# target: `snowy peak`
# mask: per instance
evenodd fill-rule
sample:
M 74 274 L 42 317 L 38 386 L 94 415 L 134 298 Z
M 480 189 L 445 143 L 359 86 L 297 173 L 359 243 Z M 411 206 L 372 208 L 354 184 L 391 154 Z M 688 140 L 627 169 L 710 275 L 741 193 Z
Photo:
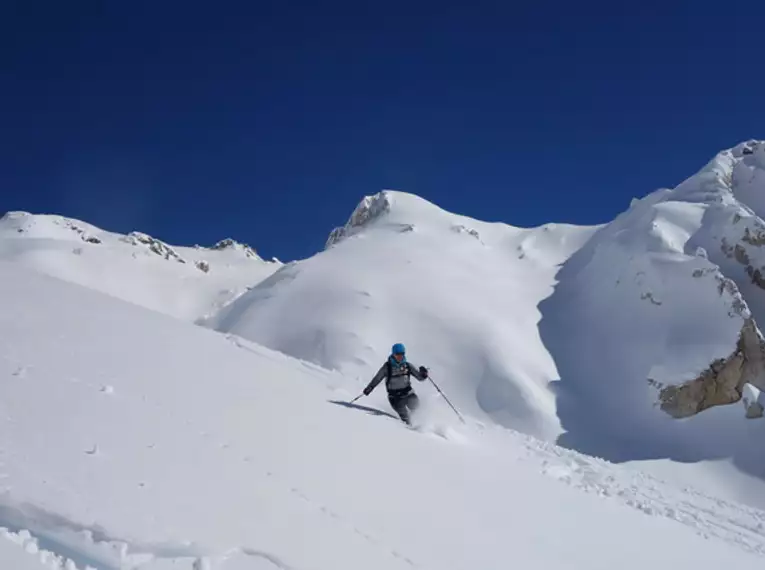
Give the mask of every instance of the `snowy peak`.
M 21 211 L 7 212 L 0 220 L 0 239 L 12 237 L 38 239 L 49 239 L 67 241 L 81 241 L 92 244 L 100 244 L 106 239 L 117 240 L 156 255 L 166 260 L 171 260 L 181 263 L 188 262 L 178 252 L 177 248 L 159 239 L 140 231 L 133 231 L 126 235 L 108 232 L 91 224 L 78 220 L 57 215 L 41 214 L 33 214 Z M 251 246 L 227 238 L 210 247 L 195 246 L 195 249 L 202 251 L 219 251 L 236 252 L 243 258 L 263 261 Z
M 352 235 L 364 227 L 370 224 L 389 213 L 391 209 L 394 194 L 390 191 L 383 191 L 371 196 L 365 196 L 352 213 L 349 220 L 344 226 L 336 228 L 331 232 L 327 242 L 326 247 L 330 247 L 343 239 Z
M 134 246 L 140 247 L 145 246 L 150 251 L 166 260 L 173 260 L 182 263 L 186 263 L 186 260 L 181 257 L 172 247 L 165 243 L 144 233 L 135 231 L 120 239 L 124 242 Z
M 765 151 L 765 142 L 752 139 L 741 143 L 740 143 L 728 151 L 736 158 L 740 158 L 757 154 Z
M 327 247 L 337 244 L 344 239 L 355 235 L 364 230 L 375 228 L 383 228 L 394 233 L 405 233 L 415 231 L 421 228 L 437 228 L 450 229 L 458 233 L 465 232 L 480 240 L 478 233 L 472 226 L 476 224 L 484 224 L 473 219 L 448 212 L 436 205 L 414 194 L 390 190 L 385 190 L 374 195 L 364 197 L 354 210 L 346 224 L 333 230 L 327 241 Z
M 730 183 L 735 196 L 761 218 L 765 217 L 765 142 L 752 141 L 738 146 L 732 151 L 735 161 L 730 176 Z
M 252 248 L 247 244 L 240 243 L 230 238 L 227 238 L 218 242 L 209 249 L 217 251 L 227 250 L 232 251 L 239 252 L 249 259 L 261 259 L 253 248 Z
M 0 220 L 0 239 L 4 237 L 25 237 L 37 239 L 58 239 L 68 241 L 81 241 L 93 244 L 101 243 L 100 234 L 105 233 L 100 228 L 81 221 L 56 215 L 36 215 L 21 211 L 12 211 L 5 214 Z
M 554 376 L 554 368 L 537 334 L 538 302 L 551 292 L 557 267 L 585 242 L 596 229 L 554 224 L 524 230 L 500 223 L 487 223 L 449 212 L 419 197 L 401 192 L 386 191 L 363 198 L 343 227 L 334 230 L 323 252 L 285 267 L 236 300 L 205 324 L 222 332 L 232 333 L 301 359 L 363 378 L 370 378 L 384 361 L 392 343 L 400 340 L 411 348 L 413 361 L 432 365 L 456 402 L 466 413 L 488 417 L 502 424 L 551 438 L 559 431 L 552 396 L 546 385 Z
M 0 260 L 13 261 L 40 272 L 82 285 L 185 320 L 194 321 L 209 316 L 278 269 L 282 264 L 276 260 L 269 262 L 262 260 L 250 246 L 226 238 L 210 248 L 174 246 L 143 232 L 133 231 L 126 235 L 110 232 L 78 220 L 56 215 L 37 215 L 26 212 L 8 212 L 0 221 Z
M 710 160 L 700 171 L 681 183 L 671 192 L 673 199 L 695 202 L 720 203 L 730 205 L 735 201 L 762 218 L 765 213 L 765 142 L 752 140 L 737 145 L 733 148 L 722 151 Z

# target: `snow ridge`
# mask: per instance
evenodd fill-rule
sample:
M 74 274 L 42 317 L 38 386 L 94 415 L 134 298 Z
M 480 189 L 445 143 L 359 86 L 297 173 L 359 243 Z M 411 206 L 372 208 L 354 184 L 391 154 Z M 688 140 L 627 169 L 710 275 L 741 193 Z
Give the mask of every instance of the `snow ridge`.
M 146 245 L 148 250 L 167 260 L 171 259 L 181 263 L 187 263 L 171 246 L 144 233 L 135 231 L 122 238 L 126 243 L 135 246 Z
M 24 212 L 8 212 L 0 221 L 0 260 L 12 260 L 40 272 L 89 287 L 149 308 L 192 322 L 214 313 L 283 265 L 276 260 L 263 261 L 251 247 L 228 239 L 220 241 L 211 248 L 174 246 L 145 233 L 136 231 L 123 235 L 106 231 L 86 223 L 56 215 L 35 215 Z

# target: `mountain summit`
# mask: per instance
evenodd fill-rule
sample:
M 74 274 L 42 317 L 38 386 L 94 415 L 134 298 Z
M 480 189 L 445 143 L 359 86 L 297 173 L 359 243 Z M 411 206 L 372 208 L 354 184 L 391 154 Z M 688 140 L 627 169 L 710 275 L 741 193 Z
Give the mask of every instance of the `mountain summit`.
M 555 367 L 536 330 L 540 316 L 536 305 L 552 291 L 557 266 L 586 241 L 596 229 L 556 224 L 525 230 L 504 224 L 487 223 L 447 212 L 417 196 L 401 192 L 386 191 L 363 199 L 344 226 L 331 232 L 326 250 L 307 260 L 287 265 L 221 311 L 208 325 L 218 330 L 236 334 L 304 360 L 362 378 L 380 366 L 393 339 L 403 341 L 420 361 L 433 364 L 435 373 L 469 413 L 490 417 L 501 424 L 549 438 L 560 432 L 549 382 L 555 378 Z

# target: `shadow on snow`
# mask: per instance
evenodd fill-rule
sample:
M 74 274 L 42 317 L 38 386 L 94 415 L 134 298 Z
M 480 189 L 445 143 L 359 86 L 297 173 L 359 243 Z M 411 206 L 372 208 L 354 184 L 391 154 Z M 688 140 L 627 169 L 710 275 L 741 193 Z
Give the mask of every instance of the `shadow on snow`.
M 396 420 L 400 419 L 399 418 L 390 413 L 374 408 L 369 407 L 357 404 L 344 401 L 336 400 L 329 400 L 330 403 L 344 407 L 359 410 L 368 413 L 369 415 L 382 416 L 386 416 Z
M 644 423 L 634 419 L 642 412 L 634 407 L 647 405 L 641 391 L 639 370 L 625 371 L 625 360 L 630 350 L 639 350 L 641 346 L 632 344 L 628 321 L 608 314 L 608 307 L 587 306 L 579 291 L 584 284 L 579 280 L 580 271 L 592 260 L 600 231 L 595 233 L 587 243 L 561 266 L 556 276 L 557 283 L 551 295 L 539 303 L 538 308 L 542 316 L 539 325 L 540 337 L 555 363 L 560 378 L 549 385 L 555 394 L 557 414 L 564 431 L 556 443 L 561 446 L 616 463 L 638 460 L 665 459 L 686 463 L 726 458 L 730 458 L 739 469 L 757 478 L 765 479 L 765 448 L 761 444 L 765 434 L 765 422 L 754 423 L 743 418 L 743 410 L 736 404 L 708 410 L 694 417 L 682 420 L 659 417 L 651 420 L 650 412 L 646 410 Z M 625 372 L 635 377 L 633 383 L 621 382 Z M 600 315 L 592 315 L 593 310 L 599 311 Z

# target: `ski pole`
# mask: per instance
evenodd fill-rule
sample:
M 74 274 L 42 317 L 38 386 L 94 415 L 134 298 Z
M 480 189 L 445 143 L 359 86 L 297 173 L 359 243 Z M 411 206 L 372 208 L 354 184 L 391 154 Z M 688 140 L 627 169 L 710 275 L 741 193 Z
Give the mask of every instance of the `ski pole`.
M 463 417 L 449 400 L 443 392 L 435 382 L 429 375 L 428 378 L 440 394 L 455 413 L 463 424 L 466 423 Z
M 352 404 L 361 398 L 364 394 L 362 393 L 357 396 L 352 400 L 351 400 L 350 404 Z

